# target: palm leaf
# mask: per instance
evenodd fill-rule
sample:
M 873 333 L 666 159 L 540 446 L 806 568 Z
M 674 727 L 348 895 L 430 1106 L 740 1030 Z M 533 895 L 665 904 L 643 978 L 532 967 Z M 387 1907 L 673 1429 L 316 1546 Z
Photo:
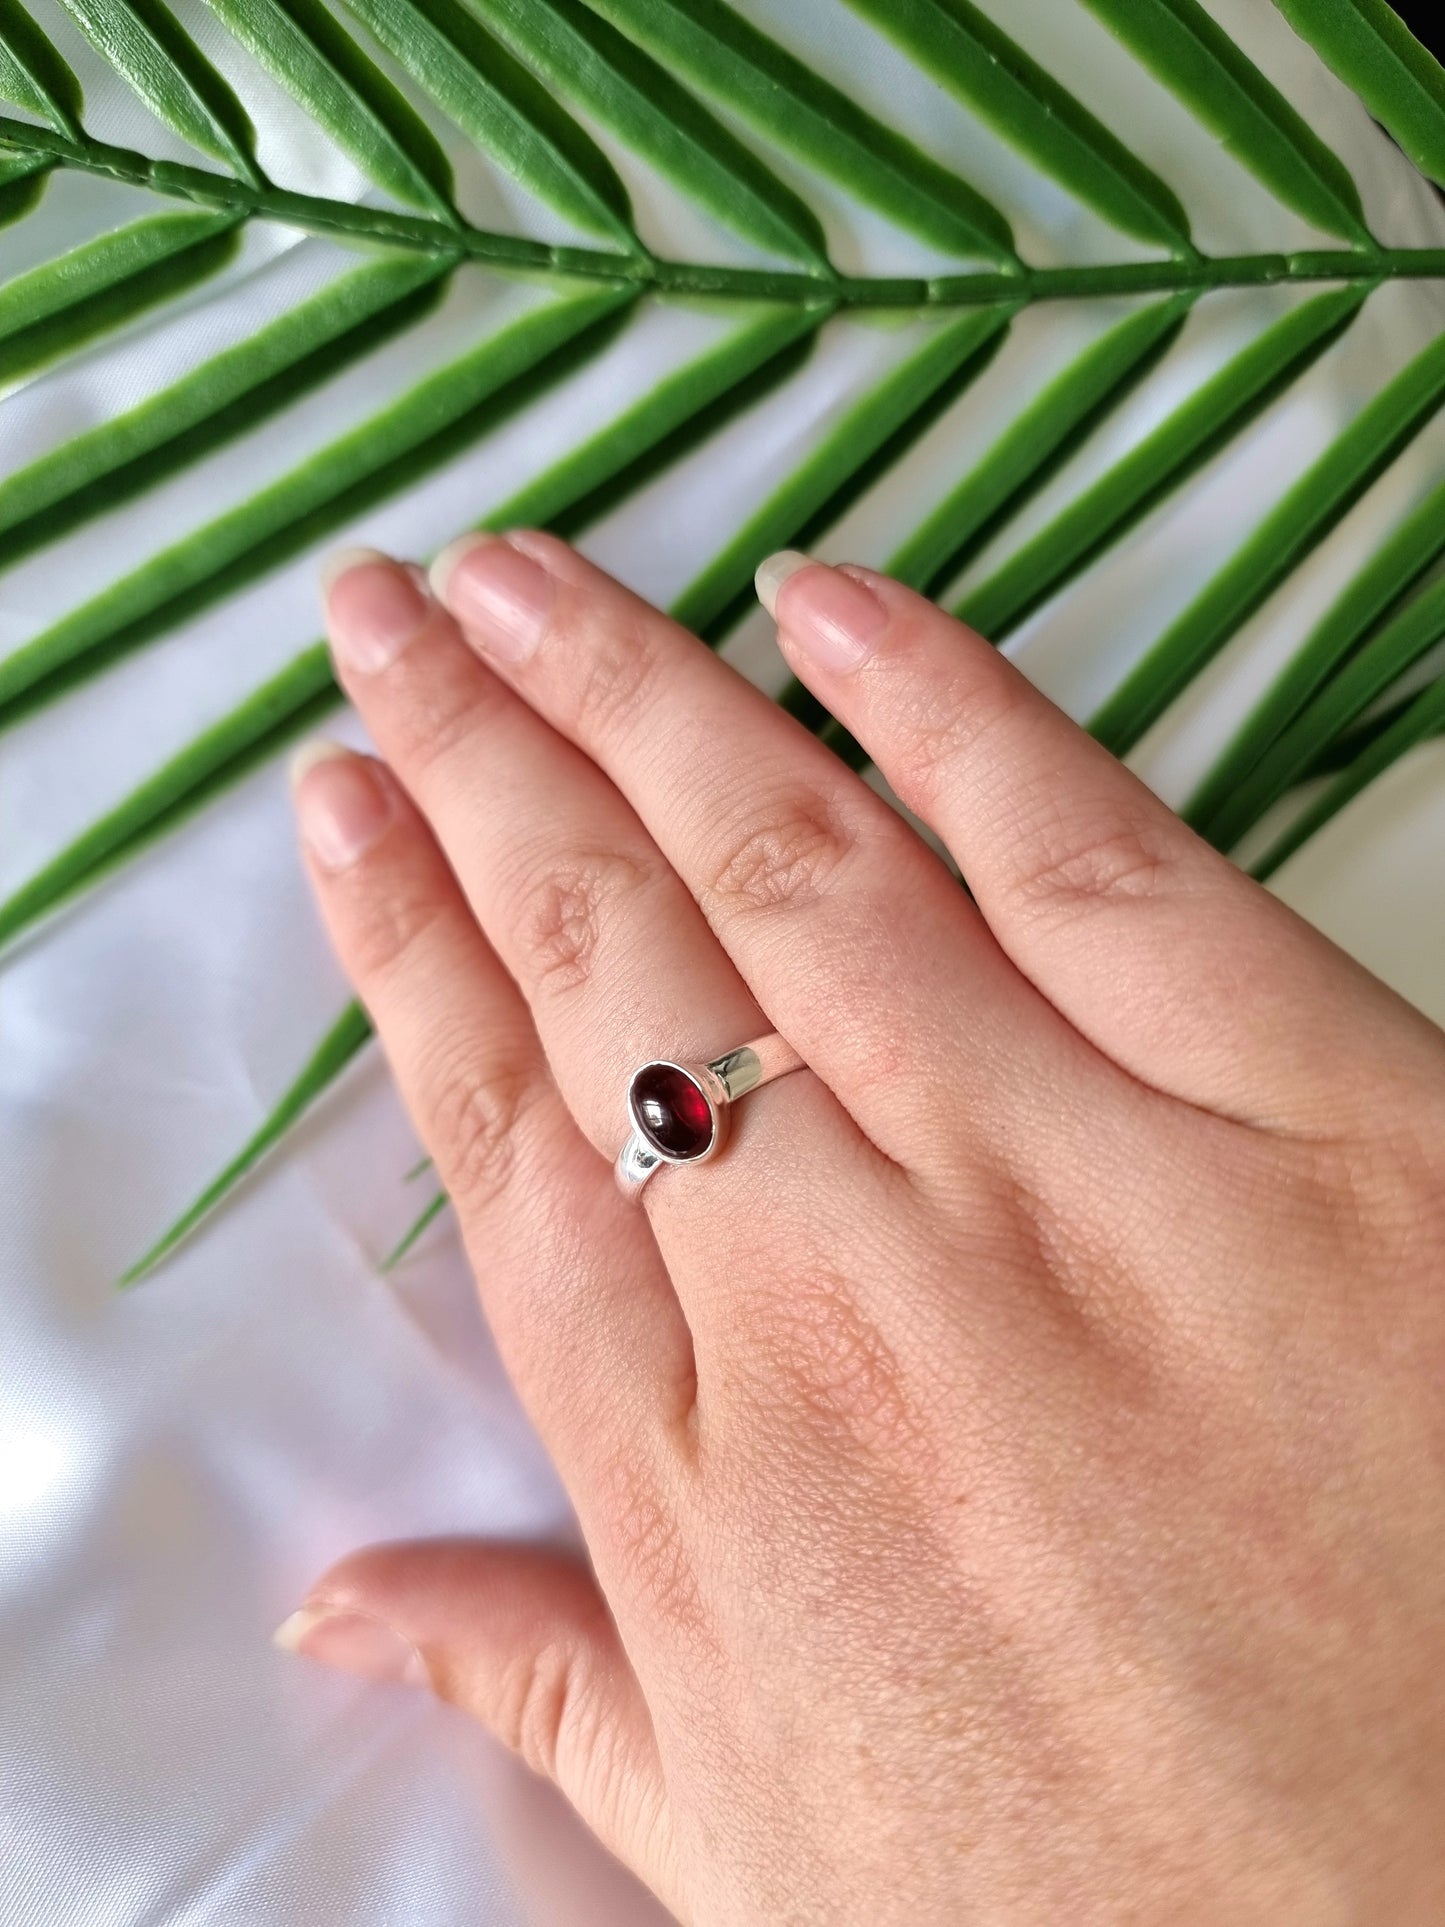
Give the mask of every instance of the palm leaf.
M 951 254 L 974 254 L 1017 267 L 1010 228 L 1001 214 L 962 178 L 931 160 L 922 150 L 868 113 L 718 0 L 591 0 L 597 11 L 703 92 L 733 110 L 777 146 L 804 161 L 936 248 Z
M 579 339 L 595 350 L 604 338 L 600 329 L 633 295 L 627 291 L 588 293 L 541 305 L 478 347 L 425 378 L 379 414 L 317 452 L 242 504 L 162 551 L 0 662 L 0 731 L 88 675 L 337 527 L 358 509 L 435 464 L 526 400 L 523 378 L 541 368 L 546 381 L 571 365 Z
M 1445 186 L 1445 77 L 1432 55 L 1416 41 L 1397 14 L 1382 0 L 1352 0 L 1348 6 L 1333 0 L 1274 0 L 1274 4 L 1393 136 L 1423 174 Z
M 240 101 L 215 67 L 208 61 L 163 0 L 61 0 L 63 4 L 95 48 L 160 120 L 202 153 L 218 161 L 254 186 L 264 180 L 255 159 L 255 132 Z
M 826 261 L 826 240 L 815 213 L 649 56 L 576 0 L 471 0 L 474 10 L 569 101 L 582 107 L 726 226 L 763 250 L 821 269 Z
M 637 246 L 626 189 L 604 153 L 579 125 L 557 107 L 546 89 L 456 0 L 346 0 L 352 12 L 464 134 L 482 150 L 496 156 L 518 180 L 581 229 L 633 251 Z
M 73 437 L 0 482 L 0 568 L 12 564 L 128 495 L 154 485 L 219 446 L 247 432 L 395 332 L 414 324 L 438 296 L 455 263 L 451 257 L 418 256 L 377 262 L 359 268 L 132 409 Z
M 1099 22 L 1287 210 L 1339 244 L 1314 250 L 1201 253 L 1179 184 L 1129 144 L 1127 110 L 1101 115 L 971 0 L 845 0 L 852 13 L 961 108 L 973 132 L 954 153 L 817 71 L 798 35 L 788 47 L 723 0 L 344 0 L 204 0 L 214 18 L 202 37 L 191 0 L 63 0 L 69 15 L 167 135 L 153 155 L 98 139 L 67 59 L 15 0 L 0 3 L 0 179 L 0 223 L 44 237 L 49 182 L 68 174 L 126 194 L 123 215 L 70 246 L 37 249 L 0 290 L 0 376 L 19 389 L 125 346 L 181 300 L 223 302 L 245 237 L 265 228 L 352 252 L 329 281 L 153 388 L 18 461 L 0 481 L 0 569 L 121 513 L 146 533 L 126 567 L 0 657 L 0 726 L 7 729 L 428 475 L 496 429 L 624 343 L 648 311 L 707 303 L 713 337 L 618 393 L 602 383 L 540 474 L 507 478 L 481 527 L 537 522 L 574 536 L 788 393 L 815 412 L 813 435 L 770 469 L 753 505 L 713 528 L 672 606 L 716 643 L 749 607 L 751 570 L 766 549 L 819 542 L 896 478 L 930 470 L 879 559 L 1002 641 L 1231 450 L 1338 342 L 1387 281 L 1445 277 L 1445 248 L 1381 245 L 1323 123 L 1287 98 L 1197 0 L 1082 0 Z M 1441 727 L 1438 677 L 1414 688 L 1442 632 L 1440 478 L 1380 540 L 1217 758 L 1189 807 L 1205 832 L 1230 847 L 1301 781 L 1322 779 L 1262 861 L 1271 868 L 1405 749 Z M 1116 749 L 1135 744 L 1417 438 L 1445 398 L 1445 335 L 1377 389 L 1148 647 L 1092 719 Z M 284 660 L 0 901 L 0 943 L 13 943 L 266 760 L 340 700 L 323 647 L 299 634 Z M 1283 12 L 1427 173 L 1445 178 L 1445 77 L 1379 1 L 1277 0 Z M 377 389 L 358 419 L 305 454 L 282 435 L 293 411 L 440 312 L 470 314 L 483 277 L 533 281 L 524 312 Z M 1014 246 L 1015 207 L 972 175 L 991 141 L 1119 235 L 1124 258 L 1030 264 Z M 370 182 L 359 203 L 267 178 L 258 161 L 247 57 L 279 81 L 302 119 Z M 243 1149 L 140 1263 L 144 1270 L 195 1228 L 334 1081 L 370 1033 L 350 1006 Z M 1042 328 L 1059 305 L 1128 299 L 1051 380 L 1019 389 L 985 437 L 954 427 L 1008 361 L 1018 316 Z M 266 423 L 275 460 L 234 507 L 157 541 L 143 509 L 153 490 Z M 911 274 L 841 272 L 809 180 L 944 258 Z M 1212 373 L 1178 384 L 1195 332 L 1217 291 L 1308 284 Z M 495 167 L 580 238 L 561 242 L 474 225 L 458 183 Z M 654 180 L 728 240 L 675 258 L 652 233 Z M 835 363 L 813 349 L 861 339 L 874 329 L 868 375 L 817 403 L 805 398 Z M 857 762 L 862 755 L 796 685 L 783 699 Z M 1122 438 L 1117 427 L 1164 377 L 1176 396 Z M 442 1207 L 435 1197 L 393 1259 Z
M 1222 847 L 1233 848 L 1290 788 L 1309 774 L 1322 744 L 1339 741 L 1393 685 L 1445 637 L 1445 579 L 1440 579 L 1409 603 L 1334 674 L 1319 677 L 1317 693 L 1299 706 L 1291 721 L 1246 767 L 1246 773 L 1230 786 L 1215 813 L 1202 821 L 1205 834 Z M 1305 684 L 1305 678 L 1288 678 L 1284 701 L 1273 712 L 1279 714 Z M 1437 492 L 1431 503 L 1438 517 L 1441 506 Z M 1322 630 L 1314 632 L 1317 648 Z
M 12 279 L 0 289 L 0 382 L 8 382 L 66 354 L 215 274 L 232 255 L 240 233 L 234 216 L 169 213 L 134 222 Z
M 995 641 L 1001 641 L 1034 610 L 1147 513 L 1158 507 L 1221 447 L 1225 446 L 1283 391 L 1351 324 L 1366 294 L 1361 289 L 1348 287 L 1313 297 L 1267 329 L 1201 386 L 1136 446 L 1077 496 L 1043 529 L 960 601 L 955 613 Z
M 1409 751 L 1445 730 L 1445 677 L 1440 677 L 1403 707 L 1388 727 L 1372 739 L 1251 867 L 1251 872 L 1259 881 L 1268 879 L 1303 845 L 1367 787 Z
M 440 144 L 402 96 L 335 21 L 319 0 L 206 0 L 239 41 L 287 87 L 379 187 L 451 224 L 460 222 L 452 204 L 451 170 Z
M 360 1005 L 352 1001 L 335 1022 L 267 1118 L 178 1221 L 120 1276 L 121 1286 L 134 1285 L 154 1269 L 212 1208 L 272 1150 L 292 1124 L 309 1108 L 318 1092 L 330 1087 L 373 1035 L 370 1022 Z
M 49 124 L 59 135 L 79 139 L 79 123 L 83 108 L 81 90 L 70 68 L 15 0 L 0 0 L 0 99 L 7 100 Z
M 1339 688 L 1338 671 L 1393 604 L 1414 587 L 1445 550 L 1445 482 L 1435 487 L 1361 568 L 1289 661 L 1222 751 L 1181 812 L 1188 822 L 1212 839 L 1230 847 L 1243 832 L 1257 796 L 1271 803 L 1310 762 L 1310 751 L 1297 763 L 1273 753 L 1276 741 L 1321 687 Z M 1311 731 L 1306 730 L 1300 740 L 1309 743 Z
M 1318 227 L 1355 245 L 1370 244 L 1358 190 L 1347 169 L 1270 82 L 1247 59 L 1196 0 L 1083 0 L 1137 57 L 1190 106 L 1191 111 L 1287 206 Z
M 419 1241 L 426 1231 L 448 1206 L 449 1200 L 445 1191 L 435 1192 L 407 1230 L 381 1262 L 383 1272 L 392 1270 L 403 1260 Z
M 1129 749 L 1279 584 L 1320 541 L 1445 402 L 1445 335 L 1436 339 L 1374 397 L 1280 501 L 1270 515 L 1155 644 L 1092 719 L 1090 727 L 1100 740 L 1120 754 Z
M 1118 229 L 1148 243 L 1181 252 L 1191 250 L 1188 216 L 1175 192 L 1071 94 L 968 0 L 847 0 L 851 6 L 904 48 L 921 66 L 1040 168 Z

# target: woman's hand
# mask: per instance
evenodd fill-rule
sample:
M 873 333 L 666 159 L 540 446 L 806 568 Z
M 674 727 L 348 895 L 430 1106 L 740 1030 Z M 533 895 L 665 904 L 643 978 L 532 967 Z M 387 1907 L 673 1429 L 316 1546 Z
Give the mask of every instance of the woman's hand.
M 979 638 L 878 574 L 776 556 L 759 574 L 790 662 L 954 856 L 973 895 L 890 806 L 713 654 L 553 537 L 526 533 L 452 545 L 425 594 L 417 570 L 354 553 L 330 579 L 329 616 L 339 670 L 384 759 L 309 758 L 297 786 L 302 832 L 327 923 L 457 1210 L 496 1340 L 575 1503 L 596 1576 L 544 1552 L 455 1542 L 371 1548 L 325 1575 L 284 1638 L 317 1659 L 430 1683 L 556 1781 L 603 1840 L 687 1922 L 1436 1922 L 1445 1917 L 1445 1268 L 1445 1037 L 1209 849 Z M 629 1072 L 649 1057 L 706 1058 L 776 1028 L 810 1067 L 746 1099 L 715 1162 L 660 1172 L 631 1207 L 613 1187 Z

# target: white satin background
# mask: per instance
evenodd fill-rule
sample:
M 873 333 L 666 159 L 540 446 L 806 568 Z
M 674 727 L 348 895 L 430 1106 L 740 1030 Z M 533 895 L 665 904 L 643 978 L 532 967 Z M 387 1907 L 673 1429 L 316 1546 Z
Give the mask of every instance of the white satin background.
M 415 1694 L 354 1683 L 273 1652 L 266 1637 L 326 1562 L 367 1540 L 440 1532 L 569 1537 L 567 1503 L 496 1362 L 453 1231 L 446 1222 L 390 1277 L 376 1262 L 426 1199 L 413 1136 L 373 1055 L 214 1224 L 144 1289 L 119 1297 L 112 1278 L 254 1127 L 345 998 L 295 863 L 281 770 L 268 767 L 54 924 L 0 969 L 0 1915 L 4 1927 L 463 1927 L 463 1923 L 644 1923 L 657 1911 L 547 1792 L 457 1715 Z M 1247 436 L 1018 634 L 1010 652 L 1076 713 L 1086 711 L 1336 428 L 1442 324 L 1442 292 L 1431 286 L 1382 290 L 1350 332 Z M 0 743 L 0 895 L 162 758 L 318 633 L 311 553 L 104 675 Z M 0 577 L 0 649 L 15 646 L 158 546 L 215 515 L 542 291 L 464 271 L 439 313 L 252 435 Z M 918 328 L 836 323 L 790 386 L 587 534 L 585 550 L 659 601 L 678 590 L 866 379 L 917 340 Z M 1281 893 L 1438 1018 L 1445 1017 L 1445 744 L 1409 757 L 1281 874 Z M 81 427 L 116 413 L 351 264 L 337 245 L 260 227 L 221 279 L 0 399 L 0 463 L 8 473 Z M 429 553 L 726 324 L 716 313 L 654 310 L 555 395 L 334 538 Z M 1012 0 L 998 17 L 1105 115 L 1184 193 L 1202 246 L 1221 251 L 1318 244 L 1108 40 L 1089 15 L 1055 0 Z M 1120 258 L 1133 252 L 987 136 L 832 0 L 752 0 L 747 10 L 1004 202 L 1032 259 Z M 1445 430 L 1427 431 L 1139 750 L 1137 765 L 1172 799 L 1375 540 L 1445 472 Z M 821 545 L 824 555 L 878 560 L 1039 381 L 1123 308 L 1083 304 L 1024 316 L 984 380 Z M 1262 0 L 1218 0 L 1217 13 L 1353 167 L 1378 233 L 1394 243 L 1445 242 L 1440 203 Z M 978 575 L 1299 292 L 1260 290 L 1210 298 L 1129 405 L 974 568 Z M 253 107 L 267 170 L 283 184 L 359 199 L 367 188 L 197 5 L 181 14 Z M 0 274 L 154 207 L 139 192 L 89 180 L 55 180 L 39 217 L 0 231 Z M 784 161 L 778 164 L 824 211 L 839 264 L 884 272 L 929 264 L 919 247 Z M 51 0 L 33 9 L 85 77 L 93 132 L 184 158 L 80 42 Z M 719 260 L 744 252 L 633 162 L 619 158 L 654 246 Z M 557 225 L 448 138 L 472 218 L 560 236 Z M 781 677 L 766 624 L 752 618 L 729 652 L 770 683 Z

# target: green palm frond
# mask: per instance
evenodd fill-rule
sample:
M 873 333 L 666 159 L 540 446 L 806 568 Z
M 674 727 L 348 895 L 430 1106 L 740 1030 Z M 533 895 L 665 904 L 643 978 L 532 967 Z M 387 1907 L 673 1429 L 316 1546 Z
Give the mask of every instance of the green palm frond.
M 477 525 L 545 524 L 573 538 L 799 379 L 826 339 L 886 342 L 801 451 L 774 468 L 747 515 L 716 530 L 671 608 L 714 645 L 750 610 L 752 569 L 771 548 L 814 544 L 929 450 L 935 476 L 877 561 L 1002 642 L 1237 446 L 1393 283 L 1445 279 L 1445 249 L 1380 243 L 1344 160 L 1198 0 L 1059 0 L 1108 31 L 1141 85 L 1163 90 L 1271 196 L 1287 234 L 1307 227 L 1317 245 L 1221 255 L 1200 245 L 1186 181 L 1130 143 L 1128 111 L 1101 113 L 972 0 L 820 0 L 967 113 L 974 144 L 950 154 L 864 103 L 735 0 L 110 0 L 51 0 L 47 15 L 0 1 L 0 238 L 24 237 L 26 265 L 0 284 L 0 381 L 12 392 L 123 345 L 190 304 L 224 304 L 248 250 L 314 235 L 345 255 L 324 284 L 48 449 L 14 452 L 0 481 L 0 572 L 34 557 L 269 425 L 273 462 L 258 486 L 176 533 L 157 529 L 128 563 L 0 656 L 0 736 L 408 489 L 569 383 L 662 308 L 698 322 L 689 353 L 620 400 L 593 398 L 566 446 Z M 1445 728 L 1445 677 L 1419 678 L 1444 634 L 1445 479 L 1389 527 L 1202 776 L 1185 814 L 1224 849 L 1301 797 L 1256 868 L 1264 874 L 1416 742 Z M 1384 377 L 1096 706 L 1090 727 L 1120 754 L 1137 744 L 1422 434 L 1445 402 L 1445 334 Z M 292 741 L 340 700 L 321 643 L 294 651 L 0 901 L 0 945 L 12 944 Z M 1427 176 L 1445 181 L 1445 76 L 1381 0 L 1275 0 L 1306 62 L 1322 57 Z M 351 1004 L 244 1147 L 127 1277 L 158 1262 L 271 1149 L 367 1043 L 370 1026 Z M 1061 326 L 1084 307 L 1101 325 L 939 470 L 937 440 L 1021 324 Z M 1216 296 L 1275 288 L 1269 319 L 1137 434 L 1119 437 L 1126 409 Z M 299 127 L 366 185 L 350 198 L 287 179 L 257 131 L 284 95 Z M 833 259 L 828 196 L 865 211 L 921 258 L 908 273 L 845 272 Z M 115 197 L 116 220 L 70 245 L 45 246 L 53 184 L 79 175 Z M 81 86 L 98 62 L 156 133 L 148 151 L 99 136 Z M 637 181 L 670 194 L 718 244 L 684 260 L 661 249 Z M 529 233 L 478 224 L 465 211 L 480 169 L 534 209 Z M 316 440 L 312 402 L 368 371 L 378 378 L 349 425 Z M 974 177 L 981 142 L 1003 154 L 989 182 L 1022 168 L 1047 191 L 1026 211 Z M 856 763 L 862 754 L 795 684 L 780 699 Z M 1116 239 L 1111 259 L 1068 255 L 1079 218 Z M 1068 208 L 1052 258 L 1031 259 L 1042 207 Z M 434 1197 L 393 1260 L 441 1209 Z

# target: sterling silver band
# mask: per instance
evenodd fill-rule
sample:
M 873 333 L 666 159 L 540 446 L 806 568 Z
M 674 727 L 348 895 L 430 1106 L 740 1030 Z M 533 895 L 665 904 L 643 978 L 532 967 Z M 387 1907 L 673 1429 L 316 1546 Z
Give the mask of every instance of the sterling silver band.
M 631 1130 L 614 1165 L 619 1188 L 629 1197 L 637 1197 L 650 1176 L 664 1164 L 697 1164 L 716 1156 L 727 1140 L 731 1105 L 746 1094 L 803 1066 L 803 1059 L 778 1034 L 770 1034 L 705 1063 L 682 1060 L 652 1060 L 638 1067 L 628 1082 L 627 1107 Z

